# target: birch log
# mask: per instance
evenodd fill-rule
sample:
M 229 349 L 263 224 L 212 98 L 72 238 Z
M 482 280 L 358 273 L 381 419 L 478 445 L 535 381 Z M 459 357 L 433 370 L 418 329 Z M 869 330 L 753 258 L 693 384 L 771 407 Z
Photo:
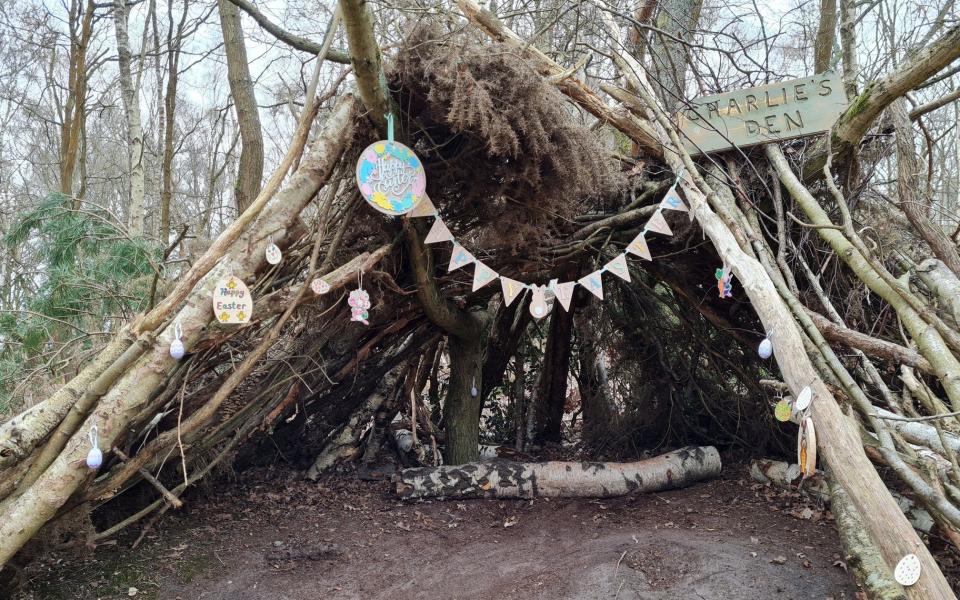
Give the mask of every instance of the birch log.
M 721 472 L 721 460 L 715 447 L 688 447 L 650 459 L 633 463 L 565 462 L 524 463 L 503 461 L 407 469 L 401 472 L 395 488 L 399 498 L 410 500 L 432 497 L 461 498 L 610 497 L 680 488 L 715 477 Z

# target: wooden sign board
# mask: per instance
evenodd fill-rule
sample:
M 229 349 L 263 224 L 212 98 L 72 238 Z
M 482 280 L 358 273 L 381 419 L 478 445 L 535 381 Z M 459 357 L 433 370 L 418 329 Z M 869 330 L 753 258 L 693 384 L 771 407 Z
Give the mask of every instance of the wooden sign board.
M 231 275 L 219 280 L 214 289 L 212 298 L 213 302 L 214 315 L 218 322 L 225 324 L 240 324 L 249 322 L 253 311 L 253 304 L 252 297 L 246 285 L 238 278 Z
M 679 124 L 684 136 L 685 147 L 692 155 L 789 139 L 826 132 L 848 107 L 840 75 L 833 73 L 824 74 L 699 98 L 679 113 Z

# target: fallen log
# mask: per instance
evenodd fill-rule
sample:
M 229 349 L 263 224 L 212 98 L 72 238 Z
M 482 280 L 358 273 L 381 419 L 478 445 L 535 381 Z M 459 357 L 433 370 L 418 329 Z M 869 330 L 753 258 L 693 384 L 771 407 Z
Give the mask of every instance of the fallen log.
M 506 461 L 471 463 L 461 465 L 404 469 L 399 475 L 396 485 L 396 493 L 401 499 L 412 500 L 431 497 L 460 498 L 608 497 L 681 488 L 720 475 L 721 460 L 715 447 L 703 447 L 687 447 L 646 460 L 632 463 L 574 462 L 553 461 L 540 463 L 525 463 Z

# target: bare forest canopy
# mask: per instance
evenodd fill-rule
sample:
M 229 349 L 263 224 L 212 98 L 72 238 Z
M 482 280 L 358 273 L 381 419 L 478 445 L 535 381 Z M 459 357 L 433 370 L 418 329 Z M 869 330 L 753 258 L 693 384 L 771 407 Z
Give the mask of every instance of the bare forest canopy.
M 545 449 L 588 460 L 631 460 L 693 444 L 652 464 L 656 479 L 623 491 L 671 485 L 720 470 L 715 447 L 795 457 L 797 425 L 775 420 L 773 406 L 809 387 L 814 401 L 791 419 L 809 419 L 846 551 L 856 558 L 858 578 L 873 598 L 950 598 L 960 540 L 960 126 L 960 18 L 953 0 L 840 0 L 756 2 L 687 0 L 399 3 L 222 0 L 0 1 L 0 536 L 4 581 L 47 546 L 73 535 L 94 547 L 133 527 L 143 535 L 205 478 L 281 460 L 313 477 L 346 460 L 373 474 L 385 447 L 414 469 L 398 482 L 400 496 L 450 495 L 442 477 L 466 473 L 457 494 L 489 490 L 489 472 L 519 484 L 490 493 L 520 495 L 530 478 L 553 477 L 583 495 L 600 485 L 590 464 L 570 476 L 554 464 L 475 467 L 483 444 L 522 462 Z M 396 119 L 396 137 L 415 151 L 425 167 L 428 194 L 458 241 L 499 274 L 536 285 L 578 280 L 624 252 L 675 184 L 691 213 L 665 212 L 672 235 L 647 237 L 652 260 L 629 259 L 630 283 L 607 276 L 603 301 L 578 288 L 567 311 L 555 300 L 546 319 L 531 317 L 529 292 L 508 305 L 496 284 L 471 290 L 471 269 L 448 271 L 449 248 L 424 244 L 430 219 L 386 218 L 361 200 L 353 173 L 365 146 L 385 138 L 388 113 Z M 218 324 L 210 300 L 216 283 L 229 275 L 247 284 L 255 304 L 245 325 Z M 928 511 L 935 528 L 916 533 L 890 492 Z M 917 554 L 921 579 L 904 588 L 891 575 L 904 554 Z M 371 294 L 367 324 L 352 321 L 347 296 L 359 286 Z M 732 298 L 717 296 L 717 269 L 733 274 Z M 104 455 L 98 470 L 86 464 L 92 441 Z M 283 253 L 277 265 L 265 258 L 272 243 Z M 717 137 L 735 116 L 757 113 Z M 757 355 L 767 337 L 773 358 Z M 185 356 L 170 355 L 176 339 Z

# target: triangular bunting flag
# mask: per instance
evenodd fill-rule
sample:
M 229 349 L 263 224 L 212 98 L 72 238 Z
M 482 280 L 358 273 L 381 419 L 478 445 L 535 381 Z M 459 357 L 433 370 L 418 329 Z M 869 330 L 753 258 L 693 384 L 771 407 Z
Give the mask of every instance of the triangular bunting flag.
M 648 246 L 645 240 L 644 232 L 640 232 L 629 244 L 626 249 L 627 252 L 645 259 L 649 261 L 652 259 Z
M 670 189 L 665 196 L 660 205 L 662 208 L 684 212 L 688 212 L 688 208 L 678 194 L 676 184 L 670 188 Z
M 425 240 L 425 244 L 430 244 L 453 240 L 454 238 L 450 231 L 443 221 L 438 217 L 433 224 Z
M 672 235 L 672 231 L 663 216 L 661 210 L 658 209 L 645 225 L 645 230 L 663 234 L 666 235 Z
M 612 273 L 625 281 L 630 282 L 631 280 L 625 254 L 620 254 L 605 265 L 604 270 Z
M 424 196 L 414 209 L 406 214 L 411 218 L 436 216 L 439 213 L 428 196 Z
M 448 267 L 448 272 L 461 268 L 475 261 L 475 259 L 471 253 L 455 242 L 451 257 Z
M 512 279 L 500 276 L 501 285 L 505 303 L 506 306 L 510 306 L 515 298 L 522 293 L 525 288 L 524 284 L 521 283 Z
M 559 303 L 560 303 L 564 310 L 569 312 L 573 293 L 577 282 L 564 282 L 562 283 L 554 283 L 551 287 Z
M 578 280 L 578 283 L 587 289 L 598 298 L 602 300 L 604 296 L 603 295 L 602 280 L 601 276 L 602 272 L 598 270 Z
M 498 277 L 497 273 L 478 260 L 475 260 L 475 268 L 472 291 L 476 291 L 492 281 Z

